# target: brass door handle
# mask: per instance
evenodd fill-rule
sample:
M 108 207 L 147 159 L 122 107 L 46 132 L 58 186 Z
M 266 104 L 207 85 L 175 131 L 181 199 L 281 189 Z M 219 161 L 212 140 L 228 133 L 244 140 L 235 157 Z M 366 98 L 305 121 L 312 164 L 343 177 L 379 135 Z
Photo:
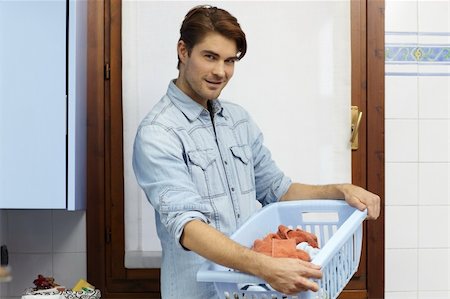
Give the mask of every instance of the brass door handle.
M 351 146 L 352 150 L 357 150 L 359 146 L 358 141 L 358 134 L 361 121 L 363 113 L 359 111 L 359 107 L 357 106 L 352 106 L 351 109 L 351 139 L 350 137 Z

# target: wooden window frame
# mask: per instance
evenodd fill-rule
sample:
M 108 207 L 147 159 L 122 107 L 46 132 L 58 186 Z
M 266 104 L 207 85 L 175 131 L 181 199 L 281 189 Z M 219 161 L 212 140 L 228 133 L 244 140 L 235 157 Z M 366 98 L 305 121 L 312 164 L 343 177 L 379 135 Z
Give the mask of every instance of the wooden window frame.
M 121 90 L 121 0 L 97 0 L 88 2 L 88 134 L 87 233 L 87 279 L 102 291 L 102 298 L 160 298 L 159 285 L 159 269 L 125 269 L 123 265 L 124 258 L 123 157 Z M 352 59 L 361 67 L 352 69 L 354 79 L 352 86 L 352 105 L 358 105 L 366 116 L 360 128 L 360 142 L 365 149 L 353 152 L 352 160 L 362 167 L 353 170 L 355 183 L 379 195 L 382 199 L 382 212 L 379 220 L 368 222 L 365 227 L 367 246 L 363 248 L 363 256 L 367 256 L 368 273 L 360 278 L 366 286 L 367 291 L 347 291 L 339 298 L 384 298 L 384 1 L 372 0 L 351 0 L 352 14 Z

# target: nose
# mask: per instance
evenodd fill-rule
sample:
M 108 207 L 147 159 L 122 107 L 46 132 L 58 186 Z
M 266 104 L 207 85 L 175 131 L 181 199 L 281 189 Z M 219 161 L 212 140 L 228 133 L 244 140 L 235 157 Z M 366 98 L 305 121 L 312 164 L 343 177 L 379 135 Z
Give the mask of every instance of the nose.
M 218 61 L 214 66 L 213 70 L 213 74 L 218 77 L 222 78 L 224 77 L 226 73 L 225 69 L 225 65 L 223 61 Z

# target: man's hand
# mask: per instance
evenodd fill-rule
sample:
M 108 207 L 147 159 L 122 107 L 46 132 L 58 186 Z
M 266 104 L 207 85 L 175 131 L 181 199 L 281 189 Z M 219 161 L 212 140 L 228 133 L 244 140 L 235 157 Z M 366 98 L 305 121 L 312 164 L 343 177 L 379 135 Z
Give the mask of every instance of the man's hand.
M 343 184 L 338 187 L 344 195 L 344 199 L 349 205 L 354 207 L 362 211 L 367 208 L 368 212 L 368 216 L 367 219 L 374 220 L 378 218 L 380 213 L 380 198 L 379 196 L 364 189 L 358 186 L 350 184 Z
M 257 274 L 266 281 L 271 287 L 280 292 L 289 295 L 297 294 L 297 293 L 308 290 L 317 291 L 319 290 L 319 285 L 310 279 L 318 279 L 322 278 L 322 272 L 320 271 L 320 267 L 309 262 L 303 261 L 299 259 L 283 258 L 274 258 L 268 257 L 268 255 L 263 267 L 261 267 L 261 272 Z

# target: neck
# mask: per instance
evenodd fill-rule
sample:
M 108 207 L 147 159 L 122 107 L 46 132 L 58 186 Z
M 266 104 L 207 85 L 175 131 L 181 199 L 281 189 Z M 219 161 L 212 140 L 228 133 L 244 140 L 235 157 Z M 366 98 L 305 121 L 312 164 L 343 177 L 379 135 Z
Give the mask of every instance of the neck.
M 175 84 L 182 92 L 188 96 L 194 101 L 201 105 L 206 109 L 208 109 L 207 102 L 208 104 L 208 100 L 200 98 L 193 92 L 186 80 L 185 81 L 181 75 L 177 78 L 179 79 L 176 79 Z

